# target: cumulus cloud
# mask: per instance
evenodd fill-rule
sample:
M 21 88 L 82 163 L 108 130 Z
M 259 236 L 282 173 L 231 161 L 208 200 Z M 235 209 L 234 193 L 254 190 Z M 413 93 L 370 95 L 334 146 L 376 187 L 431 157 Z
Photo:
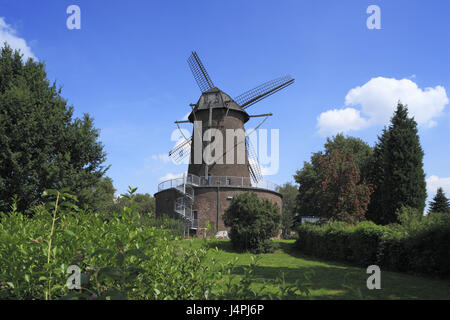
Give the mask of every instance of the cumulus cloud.
M 23 59 L 27 60 L 29 58 L 37 59 L 24 39 L 19 37 L 16 30 L 10 25 L 8 25 L 3 17 L 0 17 L 0 46 L 3 47 L 4 42 L 7 42 L 12 49 L 18 49 L 23 55 Z
M 159 181 L 163 181 L 175 179 L 182 178 L 185 174 L 186 176 L 187 172 L 183 172 L 181 173 L 168 173 L 164 176 L 159 178 Z
M 387 124 L 394 112 L 398 101 L 408 105 L 409 114 L 414 117 L 418 124 L 427 127 L 434 127 L 437 123 L 433 119 L 441 115 L 445 107 L 449 102 L 445 88 L 441 86 L 437 86 L 433 88 L 429 87 L 424 89 L 419 88 L 416 83 L 409 79 L 399 79 L 379 77 L 370 79 L 366 84 L 354 88 L 349 91 L 345 98 L 345 109 L 336 109 L 327 111 L 321 114 L 318 118 L 319 133 L 323 135 L 362 129 L 372 125 Z M 359 106 L 361 110 L 354 108 Z
M 438 188 L 441 186 L 448 197 L 450 194 L 450 177 L 446 178 L 442 178 L 438 176 L 434 175 L 433 175 L 426 179 L 428 198 L 432 199 L 436 193 Z
M 324 136 L 333 134 L 341 132 L 346 132 L 352 130 L 359 130 L 364 128 L 368 126 L 368 121 L 360 116 L 360 111 L 352 108 L 346 108 L 344 109 L 335 109 L 324 112 L 318 117 L 319 134 Z

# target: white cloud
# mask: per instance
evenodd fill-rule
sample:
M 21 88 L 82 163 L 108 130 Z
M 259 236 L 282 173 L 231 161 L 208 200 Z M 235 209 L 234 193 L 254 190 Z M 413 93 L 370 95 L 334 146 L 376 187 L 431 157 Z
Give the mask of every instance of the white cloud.
M 344 109 L 335 109 L 331 110 L 321 113 L 317 120 L 318 120 L 319 134 L 324 136 L 341 132 L 344 133 L 348 131 L 355 130 L 359 130 L 364 128 L 368 126 L 368 121 L 360 116 L 360 111 L 353 108 L 346 108 Z
M 181 173 L 168 173 L 164 176 L 159 178 L 159 181 L 163 181 L 175 179 L 182 178 L 185 174 L 186 176 L 187 172 L 183 172 Z
M 446 178 L 441 178 L 435 175 L 433 175 L 426 179 L 427 188 L 427 192 L 429 200 L 433 198 L 436 193 L 438 188 L 442 187 L 447 196 L 447 198 L 450 194 L 450 177 Z
M 169 157 L 168 153 L 162 153 L 164 154 L 152 155 L 152 159 L 154 160 L 158 160 L 164 163 L 167 163 L 171 161 L 170 157 Z
M 5 22 L 5 19 L 2 17 L 0 17 L 0 47 L 3 47 L 4 42 L 7 42 L 12 49 L 19 49 L 23 55 L 23 59 L 26 60 L 29 58 L 37 59 L 24 39 L 17 36 L 17 31 Z
M 190 111 L 184 115 L 182 119 L 183 121 L 188 120 L 188 118 L 191 113 L 191 111 Z
M 399 80 L 392 78 L 377 77 L 373 78 L 364 85 L 351 89 L 345 97 L 345 109 L 336 109 L 327 111 L 321 114 L 318 118 L 319 133 L 323 135 L 362 129 L 370 125 L 387 124 L 395 111 L 398 101 L 408 105 L 409 114 L 414 117 L 418 124 L 427 127 L 434 127 L 437 123 L 433 119 L 441 115 L 445 107 L 449 102 L 445 88 L 441 86 L 430 88 L 421 89 L 411 79 L 403 79 Z M 355 107 L 360 106 L 361 111 L 349 107 Z

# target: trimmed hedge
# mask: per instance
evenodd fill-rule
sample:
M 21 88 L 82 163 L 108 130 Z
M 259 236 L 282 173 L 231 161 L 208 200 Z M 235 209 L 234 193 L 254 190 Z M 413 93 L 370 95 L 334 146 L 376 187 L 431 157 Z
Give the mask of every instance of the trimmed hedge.
M 377 225 L 372 222 L 363 222 L 355 226 L 348 225 L 341 222 L 333 222 L 322 225 L 305 224 L 298 227 L 298 238 L 295 245 L 302 253 L 325 259 L 346 262 L 365 267 L 374 264 L 389 270 L 405 272 L 421 273 L 431 275 L 450 276 L 450 221 L 449 216 L 434 223 L 429 223 L 416 230 L 406 231 L 397 225 L 383 226 Z

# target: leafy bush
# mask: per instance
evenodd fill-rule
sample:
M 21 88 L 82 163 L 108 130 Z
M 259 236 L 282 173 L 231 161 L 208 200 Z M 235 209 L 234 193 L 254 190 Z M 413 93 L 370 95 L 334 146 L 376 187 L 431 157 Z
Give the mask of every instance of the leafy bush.
M 299 226 L 296 246 L 300 251 L 317 257 L 353 263 L 365 267 L 375 264 L 388 269 L 398 271 L 430 274 L 446 276 L 450 275 L 450 258 L 448 252 L 450 252 L 450 216 L 437 213 L 424 217 L 417 215 L 414 209 L 404 208 L 399 214 L 399 219 L 405 224 L 401 225 L 380 226 L 370 222 L 364 222 L 354 226 L 338 222 L 331 222 L 321 226 L 308 224 Z
M 152 226 L 164 229 L 165 230 L 170 234 L 172 235 L 172 238 L 177 238 L 175 237 L 181 238 L 185 236 L 185 226 L 184 222 L 179 219 L 175 219 L 166 217 L 162 217 L 158 218 L 150 218 L 146 219 L 148 223 L 147 226 Z
M 56 298 L 107 299 L 205 299 L 205 295 L 216 297 L 222 294 L 215 289 L 217 278 L 211 270 L 212 266 L 203 262 L 206 258 L 206 249 L 183 249 L 173 240 L 173 235 L 161 227 L 151 226 L 150 218 L 145 218 L 131 208 L 125 208 L 107 221 L 101 215 L 83 210 L 78 210 L 67 201 L 68 195 L 61 193 L 55 193 L 59 199 L 44 207 L 37 208 L 33 218 L 29 218 L 14 210 L 8 214 L 2 214 L 0 228 L 0 283 L 4 283 L 4 290 L 0 291 L 0 299 L 52 299 Z M 82 271 L 82 291 L 70 291 L 65 284 L 69 276 L 66 268 L 71 265 L 77 265 Z
M 36 208 L 33 219 L 18 212 L 14 201 L 10 213 L 0 213 L 0 299 L 230 299 L 252 299 L 271 298 L 261 290 L 250 289 L 248 285 L 253 279 L 254 261 L 245 270 L 245 280 L 238 281 L 232 271 L 235 263 L 218 264 L 212 259 L 208 259 L 207 245 L 197 248 L 183 246 L 180 242 L 185 240 L 174 239 L 173 231 L 168 231 L 160 226 L 154 226 L 155 219 L 138 213 L 131 207 L 125 207 L 107 219 L 102 215 L 85 209 L 81 210 L 74 204 L 76 198 L 62 191 L 48 190 L 47 195 L 53 198 L 45 205 Z M 81 273 L 81 289 L 68 289 L 67 282 L 69 276 L 68 267 L 72 265 L 79 266 Z M 293 287 L 284 285 L 279 278 L 280 290 L 277 297 L 282 297 L 287 292 L 296 292 L 301 295 L 309 293 L 304 284 Z M 165 219 L 161 225 L 173 225 Z
M 266 199 L 260 200 L 255 193 L 245 193 L 235 197 L 229 207 L 224 213 L 223 218 L 225 225 L 231 228 L 229 236 L 233 247 L 237 250 L 247 250 L 256 253 L 272 252 L 274 248 L 273 242 L 269 238 L 276 236 L 279 229 L 280 217 L 280 209 L 277 205 Z

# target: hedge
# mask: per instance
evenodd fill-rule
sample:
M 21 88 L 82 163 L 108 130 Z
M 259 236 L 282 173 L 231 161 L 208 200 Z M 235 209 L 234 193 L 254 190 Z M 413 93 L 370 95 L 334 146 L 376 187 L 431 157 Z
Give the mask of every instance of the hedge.
M 302 253 L 325 259 L 346 262 L 364 267 L 374 264 L 388 270 L 433 275 L 450 276 L 450 226 L 449 219 L 442 219 L 437 223 L 432 223 L 423 226 L 419 229 L 406 231 L 399 226 L 394 225 L 386 226 L 377 225 L 371 222 L 363 222 L 355 226 L 348 225 L 341 222 L 333 222 L 322 225 L 303 224 L 297 228 L 298 236 L 296 246 Z

